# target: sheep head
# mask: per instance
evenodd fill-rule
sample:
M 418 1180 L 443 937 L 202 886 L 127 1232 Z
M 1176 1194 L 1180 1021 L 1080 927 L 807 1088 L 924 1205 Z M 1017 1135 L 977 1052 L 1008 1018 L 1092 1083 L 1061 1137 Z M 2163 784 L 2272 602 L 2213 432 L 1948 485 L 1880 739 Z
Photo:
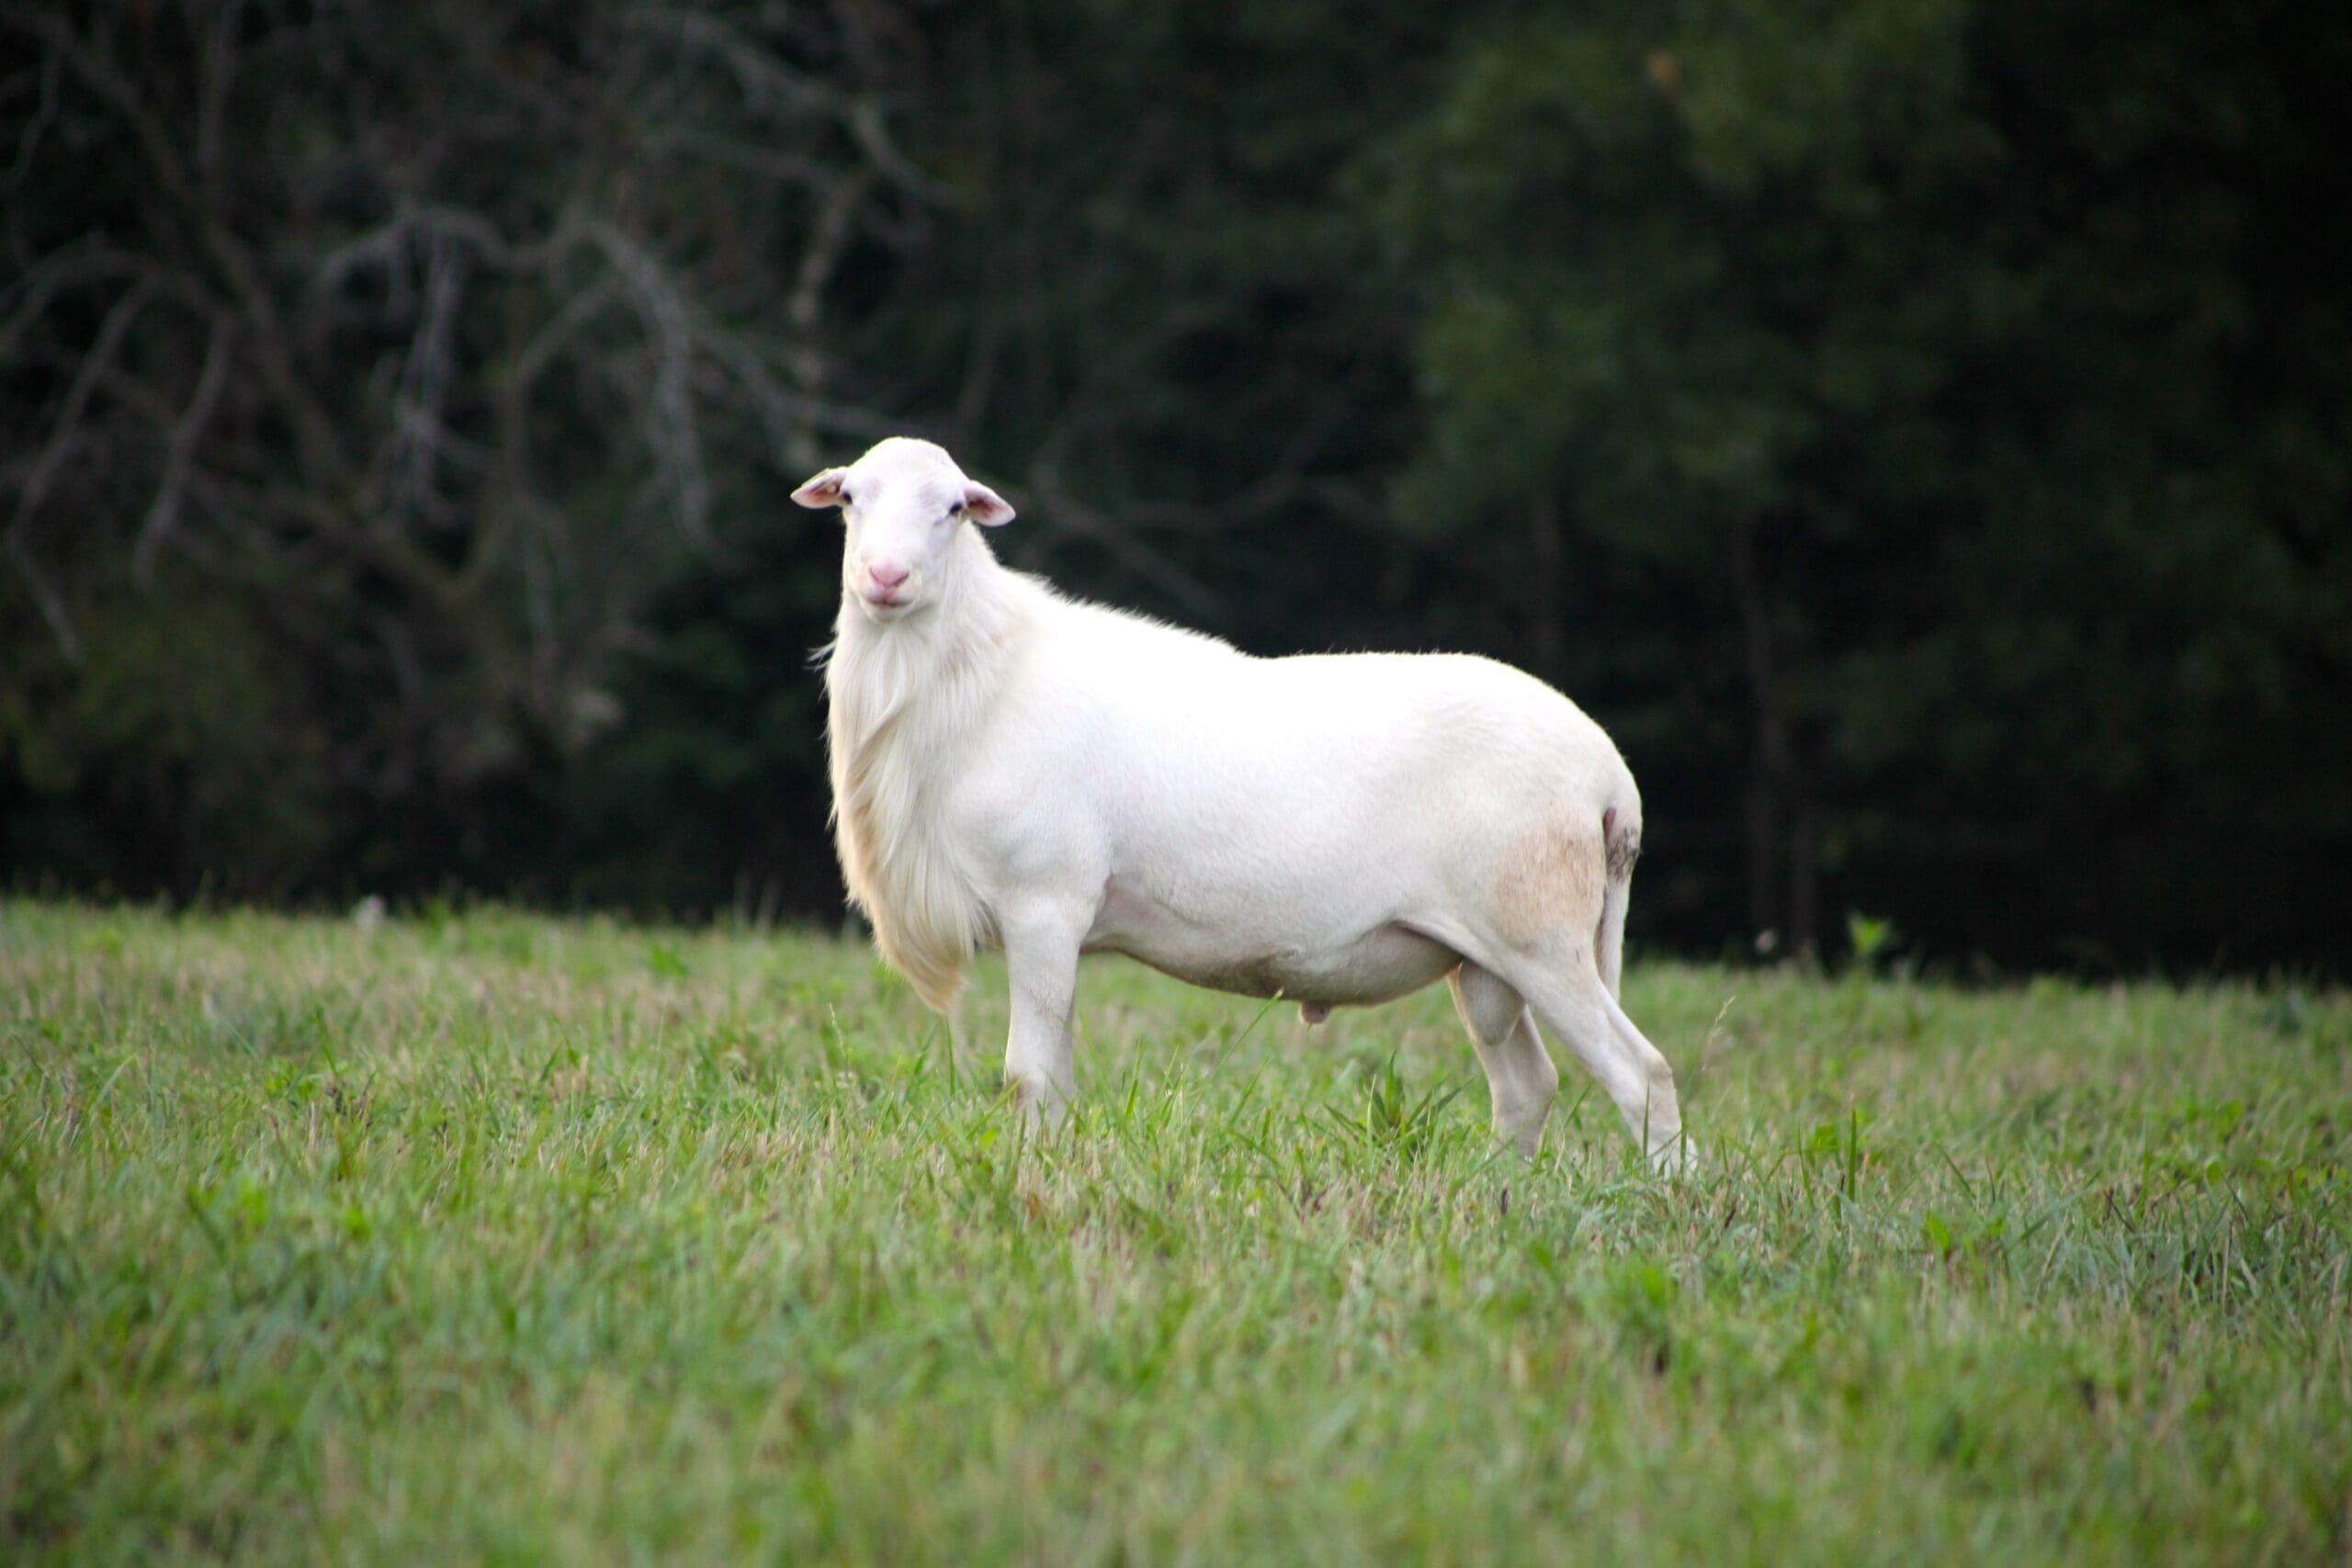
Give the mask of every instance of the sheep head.
M 821 470 L 792 493 L 796 502 L 813 509 L 839 507 L 846 527 L 842 571 L 844 595 L 876 623 L 899 619 L 933 604 L 959 567 L 965 525 L 1000 525 L 1012 519 L 1015 511 L 992 490 L 967 477 L 944 450 L 932 442 L 893 436 L 878 443 L 851 465 Z

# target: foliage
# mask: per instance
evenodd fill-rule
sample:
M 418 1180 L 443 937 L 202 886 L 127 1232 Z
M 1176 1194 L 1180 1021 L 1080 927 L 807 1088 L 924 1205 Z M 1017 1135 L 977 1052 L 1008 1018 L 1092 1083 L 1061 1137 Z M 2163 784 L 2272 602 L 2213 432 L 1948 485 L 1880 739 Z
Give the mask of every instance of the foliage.
M 1589 644 L 1642 646 L 1644 623 L 1677 626 L 1684 702 L 1744 717 L 1749 919 L 1801 950 L 1819 941 L 1822 881 L 1904 911 L 1905 928 L 2001 952 L 2003 926 L 2100 935 L 2119 951 L 2176 950 L 2191 923 L 2287 945 L 2303 904 L 2262 881 L 2288 843 L 2344 848 L 2344 822 L 2292 782 L 2352 764 L 2307 718 L 2352 696 L 2352 468 L 2301 457 L 2352 407 L 2344 289 L 2290 275 L 2264 188 L 2304 178 L 2325 158 L 2292 51 L 2346 48 L 2335 23 L 2318 38 L 2182 12 L 2132 24 L 2136 49 L 2077 48 L 2104 13 L 1926 0 L 1812 6 L 1747 3 L 1517 14 L 1464 43 L 1430 106 L 1367 159 L 1363 181 L 1423 279 L 1416 355 L 1432 420 L 1396 487 L 1399 511 L 1463 541 L 1499 534 L 1498 592 L 1518 591 L 1532 618 L 1573 604 Z M 1688 711 L 1655 721 L 1669 756 L 1732 739 Z M 1926 875 L 1963 890 L 1960 911 L 1900 897 Z M 1585 658 L 1590 685 L 1672 685 Z M 2289 777 L 2249 763 L 2300 750 Z M 1570 562 L 1615 559 L 1634 572 L 1585 573 Z M 2270 171 L 2243 162 L 2258 136 Z
M 989 976 L 960 1048 L 857 946 L 741 931 L 682 931 L 446 908 L 381 925 L 17 905 L 0 914 L 0 1553 L 14 1561 L 1023 1561 L 2176 1563 L 2339 1559 L 2352 1495 L 2352 1006 L 2341 993 L 2235 985 L 1993 990 L 1636 965 L 1627 998 L 1680 1068 L 1707 1167 L 1687 1182 L 1649 1179 L 1599 1096 L 1555 1123 L 1546 1156 L 1524 1167 L 1488 1144 L 1475 1059 L 1442 991 L 1314 1029 L 1116 964 L 1089 968 L 1078 1124 L 1043 1145 L 1018 1137 L 995 1090 L 1001 976 Z M 1358 1132 L 1366 1097 L 1431 1107 L 1414 1156 Z

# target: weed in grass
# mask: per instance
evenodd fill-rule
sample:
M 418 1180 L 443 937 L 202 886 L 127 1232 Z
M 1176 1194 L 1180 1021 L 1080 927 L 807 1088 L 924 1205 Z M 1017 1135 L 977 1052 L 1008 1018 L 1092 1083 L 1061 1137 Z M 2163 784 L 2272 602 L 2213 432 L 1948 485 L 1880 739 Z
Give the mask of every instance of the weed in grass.
M 1385 1150 L 1402 1162 L 1412 1163 L 1429 1150 L 1442 1128 L 1442 1114 L 1462 1092 L 1462 1084 L 1437 1083 L 1416 1094 L 1407 1089 L 1392 1053 L 1364 1083 L 1360 1108 L 1351 1115 L 1335 1105 L 1326 1108 L 1336 1126 L 1368 1147 Z

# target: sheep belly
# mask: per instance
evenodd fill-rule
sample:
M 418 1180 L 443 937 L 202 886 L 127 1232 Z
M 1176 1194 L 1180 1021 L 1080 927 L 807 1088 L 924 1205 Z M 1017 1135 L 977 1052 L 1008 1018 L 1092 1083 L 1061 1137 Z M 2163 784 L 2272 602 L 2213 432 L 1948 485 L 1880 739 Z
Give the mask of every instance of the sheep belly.
M 1085 946 L 1088 952 L 1118 952 L 1192 985 L 1249 997 L 1286 998 L 1314 1007 L 1378 1004 L 1412 993 L 1446 976 L 1462 959 L 1451 949 L 1401 924 L 1388 922 L 1363 931 L 1308 944 L 1253 942 L 1230 931 L 1216 931 L 1113 896 Z

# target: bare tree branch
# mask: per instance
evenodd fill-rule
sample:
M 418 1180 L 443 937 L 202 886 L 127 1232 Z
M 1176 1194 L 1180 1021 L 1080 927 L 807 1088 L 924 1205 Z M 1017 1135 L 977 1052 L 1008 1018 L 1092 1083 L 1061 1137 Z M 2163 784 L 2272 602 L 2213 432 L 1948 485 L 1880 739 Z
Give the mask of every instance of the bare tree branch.
M 576 215 L 567 208 L 544 238 L 534 241 L 509 241 L 487 217 L 448 204 L 401 199 L 383 222 L 327 251 L 312 267 L 312 290 L 328 291 L 343 287 L 356 272 L 373 267 L 391 278 L 400 277 L 418 242 L 441 237 L 463 242 L 481 265 L 506 274 L 541 271 L 581 238 Z
M 200 97 L 196 139 L 197 175 L 209 192 L 217 192 L 221 168 L 222 121 L 229 93 L 235 73 L 237 33 L 243 17 L 245 0 L 227 0 L 220 5 L 203 54 Z
M 90 400 L 105 373 L 110 369 L 132 322 L 156 294 L 152 281 L 142 278 L 133 283 L 109 310 L 92 345 L 77 368 L 41 455 L 19 490 L 10 525 L 11 539 L 20 539 L 43 502 L 80 428 Z
M 1024 478 L 1059 530 L 1096 544 L 1139 580 L 1151 585 L 1197 617 L 1213 618 L 1220 609 L 1218 597 L 1193 575 L 1082 499 L 1066 483 L 1057 468 L 1048 461 L 1033 465 Z
M 876 410 L 809 396 L 785 387 L 765 361 L 765 350 L 748 334 L 718 331 L 705 322 L 697 336 L 704 349 L 751 399 L 772 445 L 797 469 L 814 466 L 822 459 L 808 455 L 800 445 L 804 432 L 829 432 L 872 440 L 908 431 L 914 422 Z
M 818 341 L 821 300 L 850 237 L 852 221 L 875 179 L 872 172 L 863 170 L 835 182 L 822 200 L 799 265 L 785 314 L 795 336 L 790 355 L 794 374 L 804 395 L 816 396 L 824 383 L 828 355 Z M 813 441 L 803 434 L 792 455 L 797 467 L 816 468 L 818 462 Z
M 186 409 L 171 430 L 164 475 L 138 534 L 131 558 L 134 580 L 145 583 L 152 580 L 153 559 L 176 523 L 198 441 L 219 398 L 230 360 L 234 326 L 226 316 L 217 318 L 208 342 L 205 361 Z
M 63 601 L 32 556 L 20 534 L 11 529 L 6 544 L 10 558 L 62 653 L 70 664 L 81 664 L 85 651 L 72 617 Z
M 449 511 L 436 482 L 438 464 L 453 445 L 443 424 L 443 410 L 457 374 L 452 352 L 457 314 L 463 297 L 465 265 L 460 245 L 445 232 L 434 234 L 426 243 L 424 300 L 407 354 L 401 365 L 391 427 L 377 465 L 390 512 L 438 519 Z
M 591 223 L 588 236 L 629 286 L 652 339 L 654 378 L 651 404 L 667 439 L 652 443 L 664 481 L 677 498 L 683 526 L 691 537 L 706 537 L 709 490 L 695 406 L 688 382 L 695 344 L 691 312 L 676 282 L 650 252 L 607 220 Z
M 13 291 L 21 291 L 21 300 L 0 324 L 0 365 L 14 359 L 26 334 L 36 326 L 57 299 L 81 287 L 119 279 L 143 280 L 160 294 L 176 299 L 207 319 L 219 313 L 223 305 L 184 276 L 165 272 L 150 259 L 90 236 L 51 254 L 35 264 L 11 286 L 0 288 L 0 301 Z
M 57 118 L 63 56 L 52 49 L 45 53 L 39 73 L 39 101 L 18 135 L 17 154 L 5 179 L 5 188 L 13 189 L 26 182 L 41 141 Z
M 839 169 L 786 148 L 770 146 L 738 138 L 722 137 L 690 124 L 663 124 L 639 143 L 640 151 L 652 157 L 670 158 L 684 156 L 759 175 L 778 184 L 814 187 L 829 186 L 839 179 Z
M 786 66 L 770 51 L 759 48 L 721 17 L 666 6 L 646 5 L 625 13 L 625 22 L 644 29 L 668 31 L 686 45 L 708 51 L 726 65 L 749 107 L 820 115 L 841 124 L 882 176 L 918 199 L 939 206 L 961 206 L 960 195 L 918 169 L 895 143 L 881 100 L 870 95 L 855 95 Z

